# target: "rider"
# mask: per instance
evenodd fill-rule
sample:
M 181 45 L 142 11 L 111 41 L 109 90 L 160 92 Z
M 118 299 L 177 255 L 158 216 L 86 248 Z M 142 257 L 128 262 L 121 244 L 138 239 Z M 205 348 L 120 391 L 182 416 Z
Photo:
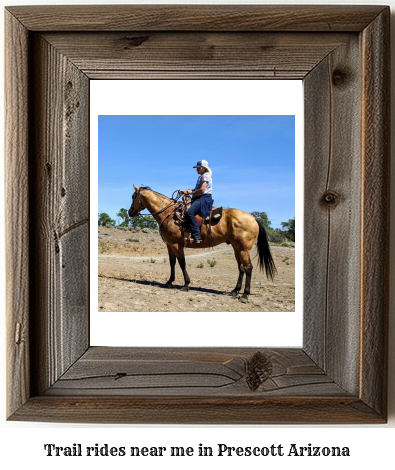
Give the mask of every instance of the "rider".
M 196 185 L 194 189 L 182 190 L 178 192 L 181 194 L 187 194 L 192 195 L 192 203 L 186 214 L 189 225 L 191 229 L 192 241 L 194 243 L 198 243 L 202 242 L 198 223 L 196 217 L 199 212 L 203 219 L 207 217 L 210 213 L 213 205 L 212 192 L 212 172 L 206 160 L 201 160 L 192 168 L 196 168 L 199 175 Z

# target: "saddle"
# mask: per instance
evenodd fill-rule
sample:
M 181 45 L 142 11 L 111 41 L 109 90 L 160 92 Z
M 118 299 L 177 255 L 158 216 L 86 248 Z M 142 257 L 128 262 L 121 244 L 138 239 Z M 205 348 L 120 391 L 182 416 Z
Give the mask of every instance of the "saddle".
M 201 228 L 202 224 L 214 226 L 219 222 L 222 217 L 222 214 L 223 208 L 214 206 L 212 209 L 211 213 L 203 220 L 203 219 L 200 215 L 196 215 L 197 220 L 199 225 L 199 228 Z
M 190 242 L 191 236 L 189 232 L 189 227 L 187 226 L 186 217 L 185 215 L 191 204 L 191 199 L 187 196 L 183 198 L 183 201 L 178 203 L 175 209 L 174 214 L 174 219 L 176 224 L 180 226 L 181 231 L 188 235 L 184 238 L 185 240 L 185 245 Z M 216 225 L 222 218 L 223 208 L 214 206 L 212 209 L 210 214 L 204 220 L 200 215 L 196 215 L 196 219 L 197 219 L 200 231 L 203 224 L 208 226 L 208 233 L 211 247 L 211 227 Z
M 186 217 L 185 215 L 191 205 L 191 201 L 189 197 L 185 197 L 183 201 L 178 203 L 177 204 L 174 211 L 174 219 L 176 224 L 184 228 L 186 224 Z M 222 217 L 223 208 L 219 207 L 213 206 L 210 214 L 204 220 L 200 215 L 196 215 L 197 220 L 200 228 L 201 228 L 202 224 L 215 226 L 219 222 Z

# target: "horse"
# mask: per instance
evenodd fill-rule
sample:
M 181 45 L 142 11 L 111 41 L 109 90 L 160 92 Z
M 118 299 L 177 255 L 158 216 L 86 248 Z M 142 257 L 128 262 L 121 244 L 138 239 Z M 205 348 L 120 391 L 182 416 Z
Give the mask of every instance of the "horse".
M 241 290 L 244 276 L 246 274 L 246 279 L 244 291 L 239 300 L 244 303 L 248 302 L 251 289 L 251 280 L 253 267 L 251 262 L 250 253 L 253 246 L 257 241 L 258 263 L 261 271 L 265 270 L 267 278 L 273 281 L 276 269 L 271 253 L 265 228 L 260 222 L 250 214 L 237 209 L 223 209 L 222 216 L 218 223 L 210 228 L 210 234 L 207 225 L 202 223 L 201 230 L 202 241 L 200 244 L 188 243 L 186 247 L 195 248 L 209 248 L 223 243 L 232 244 L 239 271 L 238 279 L 235 288 L 228 294 L 237 298 Z M 128 212 L 130 217 L 137 217 L 143 209 L 147 209 L 159 224 L 161 236 L 167 246 L 171 271 L 169 280 L 164 284 L 168 287 L 174 287 L 176 259 L 182 271 L 184 279 L 184 285 L 180 290 L 189 291 L 190 278 L 187 272 L 184 252 L 185 240 L 181 229 L 174 215 L 177 200 L 154 191 L 149 187 L 133 185 L 135 191 L 132 197 L 132 203 Z

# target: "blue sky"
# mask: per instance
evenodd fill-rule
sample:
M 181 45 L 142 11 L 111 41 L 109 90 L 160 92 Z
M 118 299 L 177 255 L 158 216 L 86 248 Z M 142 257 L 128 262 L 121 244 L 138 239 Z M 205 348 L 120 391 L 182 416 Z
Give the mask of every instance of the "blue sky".
M 207 160 L 213 173 L 213 196 L 215 206 L 233 207 L 249 212 L 255 211 L 266 212 L 272 222 L 272 227 L 281 227 L 281 223 L 295 217 L 295 118 L 291 115 L 188 115 L 184 116 L 170 115 L 98 115 L 98 211 L 107 213 L 118 222 L 116 214 L 122 207 L 129 209 L 134 183 L 138 186 L 142 184 L 170 197 L 176 189 L 194 188 L 198 175 L 193 167 L 201 159 Z

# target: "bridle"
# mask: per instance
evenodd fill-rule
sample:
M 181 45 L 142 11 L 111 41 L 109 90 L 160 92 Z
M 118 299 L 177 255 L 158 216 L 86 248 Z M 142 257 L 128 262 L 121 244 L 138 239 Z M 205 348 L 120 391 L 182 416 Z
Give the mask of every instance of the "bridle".
M 163 208 L 156 212 L 154 212 L 146 214 L 141 214 L 141 211 L 145 209 L 144 206 L 140 211 L 136 212 L 135 216 L 140 215 L 157 215 L 162 213 L 171 206 L 177 202 L 177 200 L 181 197 L 181 193 L 175 198 L 174 199 L 174 194 L 179 192 L 179 190 L 177 190 L 173 192 L 172 197 L 169 204 L 167 205 Z M 141 189 L 148 190 L 165 197 L 168 197 L 151 189 L 147 187 L 143 187 L 145 188 L 138 188 L 133 195 L 132 198 L 133 204 L 136 196 L 140 197 L 139 198 L 138 203 L 143 206 L 141 199 L 141 194 L 140 196 Z
M 162 232 L 162 226 L 165 221 L 175 212 L 180 203 L 177 204 L 177 200 L 182 196 L 179 194 L 179 190 L 173 191 L 172 197 L 169 204 L 168 204 L 163 208 L 158 211 L 147 214 L 141 214 L 141 212 L 144 208 L 144 207 L 134 215 L 134 217 L 138 215 L 157 215 L 163 213 L 167 209 L 173 205 L 173 209 L 163 216 L 158 223 L 159 227 L 159 232 L 163 241 L 166 243 L 163 237 Z M 138 188 L 133 195 L 132 199 L 134 204 L 134 200 L 138 195 L 139 199 L 138 202 L 142 205 L 141 197 L 140 193 L 141 189 L 149 190 L 153 192 L 162 196 L 168 197 L 160 193 L 156 192 L 149 188 L 146 187 L 142 188 Z M 175 199 L 174 195 L 177 191 L 178 195 Z
M 136 190 L 132 197 L 133 202 L 132 205 L 133 206 L 135 198 L 139 197 L 138 203 L 143 206 L 141 210 L 135 213 L 134 217 L 138 215 L 156 215 L 161 214 L 165 211 L 170 207 L 173 206 L 173 208 L 161 217 L 158 222 L 159 228 L 159 232 L 163 241 L 166 243 L 163 237 L 162 232 L 162 227 L 165 221 L 168 220 L 171 215 L 176 213 L 177 209 L 184 204 L 186 207 L 186 200 L 177 203 L 178 200 L 182 195 L 179 190 L 174 191 L 171 198 L 169 203 L 164 207 L 158 211 L 147 214 L 141 214 L 141 212 L 144 208 L 141 198 L 140 193 L 142 189 L 149 190 L 155 193 L 167 198 L 167 196 L 157 192 L 148 187 L 141 187 Z M 173 197 L 176 192 L 178 194 L 176 198 Z M 211 229 L 210 231 L 210 241 L 211 239 Z

